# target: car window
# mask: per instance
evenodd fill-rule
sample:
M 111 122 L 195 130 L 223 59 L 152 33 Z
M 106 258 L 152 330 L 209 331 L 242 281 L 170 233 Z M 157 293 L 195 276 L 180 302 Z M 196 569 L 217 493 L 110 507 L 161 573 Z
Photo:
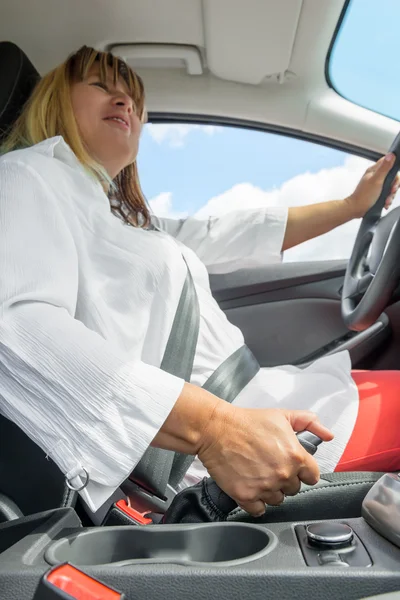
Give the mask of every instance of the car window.
M 364 171 L 371 164 L 368 160 L 314 143 L 276 134 L 238 127 L 179 124 L 149 124 L 144 127 L 138 159 L 139 171 L 143 190 L 155 214 L 161 217 L 181 218 L 191 215 L 205 219 L 237 209 L 244 210 L 257 207 L 296 206 L 345 197 L 352 192 Z M 359 224 L 354 220 L 317 239 L 311 240 L 284 253 L 284 261 L 319 261 L 333 259 L 344 259 L 349 258 Z
M 350 0 L 334 42 L 328 66 L 328 76 L 332 85 L 339 94 L 360 105 L 391 117 L 400 121 L 399 82 L 397 77 L 398 63 L 398 25 L 400 17 L 400 2 L 396 0 Z

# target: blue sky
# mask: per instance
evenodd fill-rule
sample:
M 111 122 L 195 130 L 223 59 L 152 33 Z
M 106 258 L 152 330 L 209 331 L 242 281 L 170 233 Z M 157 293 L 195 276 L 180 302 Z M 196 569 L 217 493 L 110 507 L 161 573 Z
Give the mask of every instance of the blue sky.
M 262 198 L 271 205 L 282 201 L 282 195 L 270 193 L 274 190 L 282 190 L 294 177 L 303 194 L 294 193 L 293 203 L 316 201 L 330 198 L 320 193 L 316 181 L 321 182 L 321 172 L 330 170 L 334 180 L 347 180 L 353 185 L 361 172 L 358 163 L 353 163 L 355 176 L 346 168 L 348 157 L 345 153 L 302 141 L 262 132 L 224 127 L 208 127 L 180 125 L 150 125 L 143 132 L 139 157 L 139 169 L 142 186 L 146 196 L 162 214 L 176 216 L 196 213 L 210 203 L 210 207 L 220 209 L 223 203 L 227 211 L 240 191 L 244 202 L 250 205 L 262 205 Z M 400 20 L 400 0 L 352 0 L 331 58 L 330 75 L 337 90 L 350 100 L 396 118 L 400 118 L 400 101 L 398 77 L 398 24 Z M 329 179 L 324 178 L 327 193 L 336 191 Z M 340 252 L 349 252 L 345 244 Z M 317 246 L 311 246 L 311 251 L 315 253 Z M 351 241 L 356 233 L 352 229 Z M 336 170 L 342 166 L 345 172 Z M 291 203 L 285 195 L 285 203 Z M 316 196 L 308 198 L 308 193 Z M 305 174 L 316 175 L 311 178 Z

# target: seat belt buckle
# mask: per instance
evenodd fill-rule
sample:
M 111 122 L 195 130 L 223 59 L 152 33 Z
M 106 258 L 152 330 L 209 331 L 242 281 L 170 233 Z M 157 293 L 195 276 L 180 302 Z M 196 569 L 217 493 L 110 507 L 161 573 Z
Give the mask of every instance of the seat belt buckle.
M 150 511 L 140 512 L 137 510 L 126 501 L 124 500 L 119 500 L 114 506 L 119 510 L 125 515 L 131 519 L 132 519 L 139 525 L 147 525 L 153 523 L 152 519 L 145 515 Z
M 121 488 L 126 496 L 129 500 L 129 505 L 135 509 L 140 513 L 145 514 L 150 513 L 154 513 L 163 515 L 168 509 L 176 495 L 177 491 L 168 483 L 164 498 L 161 498 L 153 494 L 135 482 L 129 479 L 122 484 Z
M 176 495 L 175 489 L 168 485 L 165 498 L 160 498 L 152 494 L 131 480 L 126 480 L 121 488 L 127 499 L 120 499 L 111 506 L 102 522 L 102 526 L 138 525 L 142 525 L 158 524 L 168 509 Z
M 126 596 L 69 564 L 62 564 L 55 567 L 45 574 L 40 581 L 35 593 L 33 600 L 126 600 Z
M 130 500 L 121 499 L 112 504 L 103 521 L 101 526 L 117 526 L 136 525 L 141 526 L 153 524 L 153 519 L 149 516 L 147 516 L 149 510 L 142 511 L 131 505 Z

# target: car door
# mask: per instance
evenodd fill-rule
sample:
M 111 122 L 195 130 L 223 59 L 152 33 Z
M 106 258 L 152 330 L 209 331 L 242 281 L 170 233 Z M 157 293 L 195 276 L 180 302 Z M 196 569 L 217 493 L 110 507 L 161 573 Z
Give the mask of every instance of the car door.
M 152 122 L 145 127 L 139 158 L 139 169 L 143 187 L 153 211 L 160 217 L 184 218 L 191 214 L 203 220 L 211 216 L 222 216 L 232 210 L 249 210 L 257 207 L 292 206 L 344 198 L 350 194 L 371 161 L 339 148 L 287 135 L 267 132 L 249 127 L 178 122 L 168 123 Z M 247 343 L 263 367 L 290 364 L 302 366 L 319 357 L 343 349 L 350 349 L 354 366 L 364 366 L 387 341 L 390 331 L 389 321 L 385 314 L 367 331 L 357 333 L 348 331 L 341 317 L 340 299 L 344 274 L 359 224 L 354 221 L 287 251 L 282 257 L 282 263 L 269 264 L 260 257 L 259 265 L 209 276 L 213 294 L 230 321 L 242 330 Z

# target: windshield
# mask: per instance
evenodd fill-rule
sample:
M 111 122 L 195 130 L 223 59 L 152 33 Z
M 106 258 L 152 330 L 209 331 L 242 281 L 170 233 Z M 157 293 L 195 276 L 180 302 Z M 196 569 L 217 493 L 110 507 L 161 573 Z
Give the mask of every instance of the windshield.
M 345 15 L 334 43 L 328 66 L 328 74 L 331 84 L 337 92 L 349 100 L 362 106 L 400 121 L 399 43 L 400 0 L 350 0 Z

